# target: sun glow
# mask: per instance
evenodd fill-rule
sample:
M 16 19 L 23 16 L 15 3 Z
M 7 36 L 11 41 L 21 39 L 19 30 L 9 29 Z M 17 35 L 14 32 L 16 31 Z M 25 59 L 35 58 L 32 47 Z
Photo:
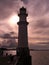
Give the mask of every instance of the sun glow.
M 9 20 L 9 23 L 12 25 L 17 25 L 15 24 L 19 21 L 19 17 L 16 15 L 12 15 Z

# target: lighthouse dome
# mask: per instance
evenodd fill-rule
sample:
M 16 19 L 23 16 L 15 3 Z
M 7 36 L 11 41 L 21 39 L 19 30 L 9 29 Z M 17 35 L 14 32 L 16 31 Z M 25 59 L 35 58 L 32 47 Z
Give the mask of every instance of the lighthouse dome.
M 21 9 L 20 7 L 20 13 L 22 14 L 26 14 L 26 8 L 22 7 Z

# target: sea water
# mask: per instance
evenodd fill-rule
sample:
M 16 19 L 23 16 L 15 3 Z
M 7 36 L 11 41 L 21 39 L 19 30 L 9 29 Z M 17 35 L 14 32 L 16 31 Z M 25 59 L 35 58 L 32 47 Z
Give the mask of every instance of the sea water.
M 32 65 L 49 65 L 49 51 L 30 51 L 30 54 L 32 58 Z

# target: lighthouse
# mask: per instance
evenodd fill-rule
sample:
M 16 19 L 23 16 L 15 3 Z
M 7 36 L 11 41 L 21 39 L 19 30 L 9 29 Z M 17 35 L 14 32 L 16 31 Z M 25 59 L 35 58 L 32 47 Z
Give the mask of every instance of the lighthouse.
M 20 11 L 18 15 L 19 17 L 19 22 L 17 23 L 18 25 L 18 42 L 17 55 L 19 57 L 19 61 L 17 65 L 31 65 L 31 58 L 28 45 L 28 33 L 27 28 L 29 23 L 27 21 L 27 17 L 28 15 L 26 11 L 26 8 L 22 7 L 21 9 L 20 7 Z

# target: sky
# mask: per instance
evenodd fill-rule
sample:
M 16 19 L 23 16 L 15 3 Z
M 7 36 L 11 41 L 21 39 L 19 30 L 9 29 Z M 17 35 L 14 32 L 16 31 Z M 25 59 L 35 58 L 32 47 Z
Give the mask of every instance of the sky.
M 41 42 L 42 43 L 47 42 L 45 43 L 49 42 L 49 0 L 0 0 L 0 37 L 1 37 L 8 33 L 10 36 L 10 32 L 12 32 L 17 33 L 15 34 L 17 38 L 18 36 L 18 24 L 17 26 L 18 16 L 19 10 L 23 5 L 27 10 L 28 16 L 27 19 L 28 23 L 29 21 L 28 30 L 28 35 L 29 43 L 33 44 L 36 43 L 34 44 Z

